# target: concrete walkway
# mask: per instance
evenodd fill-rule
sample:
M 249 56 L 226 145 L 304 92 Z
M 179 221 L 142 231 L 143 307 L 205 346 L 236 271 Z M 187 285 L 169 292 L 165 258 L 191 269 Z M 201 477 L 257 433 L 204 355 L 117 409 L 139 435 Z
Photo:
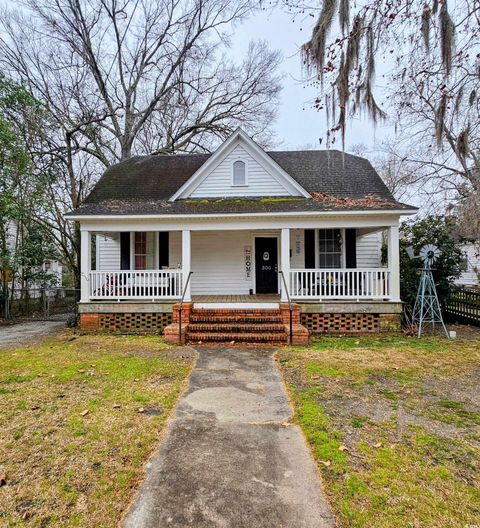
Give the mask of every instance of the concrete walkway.
M 180 402 L 158 454 L 147 464 L 147 478 L 141 487 L 137 498 L 123 523 L 124 528 L 203 527 L 240 528 L 328 528 L 335 526 L 316 468 L 299 428 L 289 424 L 292 412 L 270 350 L 259 348 L 198 347 L 199 358 L 190 379 L 189 389 Z
M 0 348 L 4 348 L 9 346 L 13 346 L 23 344 L 47 335 L 66 327 L 65 321 L 48 321 L 38 320 L 36 321 L 0 326 Z

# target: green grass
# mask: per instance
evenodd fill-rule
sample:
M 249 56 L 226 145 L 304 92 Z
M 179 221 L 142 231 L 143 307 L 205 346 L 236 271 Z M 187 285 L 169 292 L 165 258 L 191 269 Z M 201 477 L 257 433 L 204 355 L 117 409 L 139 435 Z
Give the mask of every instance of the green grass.
M 465 396 L 475 390 L 475 374 L 480 368 L 480 346 L 477 340 L 449 341 L 439 338 L 414 339 L 404 337 L 386 336 L 358 338 L 322 338 L 307 348 L 286 348 L 279 351 L 278 356 L 296 412 L 296 420 L 304 431 L 324 479 L 326 490 L 340 526 L 344 528 L 397 528 L 401 527 L 452 528 L 478 525 L 480 516 L 480 488 L 477 481 L 480 468 L 480 438 L 475 428 L 479 422 L 478 407 Z
M 67 333 L 39 344 L 0 351 L 0 474 L 7 473 L 7 485 L 0 487 L 0 522 L 2 526 L 57 527 L 111 527 L 116 525 L 124 509 L 128 506 L 142 473 L 144 464 L 159 441 L 162 430 L 192 365 L 192 360 L 180 357 L 158 337 L 75 336 Z M 138 411 L 150 407 L 162 410 L 158 416 Z

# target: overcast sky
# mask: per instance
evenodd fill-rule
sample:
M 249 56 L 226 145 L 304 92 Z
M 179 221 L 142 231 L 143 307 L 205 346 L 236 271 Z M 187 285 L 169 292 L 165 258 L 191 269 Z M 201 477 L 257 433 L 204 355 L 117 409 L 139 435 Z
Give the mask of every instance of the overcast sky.
M 314 18 L 308 17 L 305 21 L 299 20 L 292 22 L 292 16 L 277 7 L 273 12 L 269 10 L 258 14 L 236 27 L 231 52 L 238 61 L 244 55 L 250 40 L 265 39 L 271 48 L 280 50 L 283 55 L 282 72 L 284 76 L 278 119 L 275 128 L 280 143 L 279 147 L 287 149 L 309 148 L 325 148 L 325 143 L 319 144 L 319 138 L 324 136 L 327 127 L 324 114 L 313 109 L 310 101 L 318 94 L 313 87 L 305 86 L 301 83 L 302 73 L 299 49 L 302 44 L 309 39 L 314 22 Z M 379 141 L 390 130 L 386 127 L 377 126 L 376 130 L 371 122 L 366 119 L 349 120 L 346 139 L 346 151 L 353 145 L 362 144 L 372 147 L 377 139 Z M 339 142 L 334 148 L 342 148 Z

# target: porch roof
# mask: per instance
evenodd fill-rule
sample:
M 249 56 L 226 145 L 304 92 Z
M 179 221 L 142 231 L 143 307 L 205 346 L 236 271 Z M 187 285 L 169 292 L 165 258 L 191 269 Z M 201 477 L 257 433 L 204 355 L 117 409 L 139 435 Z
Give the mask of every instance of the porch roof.
M 100 203 L 87 203 L 71 215 L 91 216 L 102 215 L 169 215 L 173 214 L 184 215 L 226 214 L 305 212 L 346 211 L 356 210 L 361 211 L 383 210 L 387 211 L 398 210 L 412 213 L 413 207 L 394 201 L 369 200 L 369 198 L 357 200 L 344 199 L 336 200 L 323 199 L 281 198 L 263 197 L 265 198 L 198 199 L 179 200 L 175 202 L 148 200 L 121 200 L 115 199 L 105 200 Z
M 135 157 L 113 166 L 106 171 L 85 202 L 80 208 L 69 214 L 73 216 L 110 215 L 199 214 L 217 213 L 221 214 L 330 211 L 335 210 L 413 210 L 411 206 L 396 202 L 392 195 L 367 159 L 338 151 L 318 151 L 296 151 L 268 152 L 269 156 L 305 189 L 312 195 L 312 199 L 298 198 L 255 198 L 178 200 L 174 202 L 167 201 L 209 158 L 209 154 L 160 155 Z

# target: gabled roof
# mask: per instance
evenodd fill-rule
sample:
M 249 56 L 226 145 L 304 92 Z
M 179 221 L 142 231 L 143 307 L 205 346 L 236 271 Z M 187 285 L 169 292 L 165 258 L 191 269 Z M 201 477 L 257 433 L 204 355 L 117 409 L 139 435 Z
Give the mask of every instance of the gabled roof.
M 188 214 L 267 212 L 353 210 L 397 210 L 414 211 L 413 207 L 397 202 L 367 159 L 334 150 L 312 150 L 307 151 L 274 151 L 264 153 L 301 188 L 309 194 L 290 199 L 275 199 L 271 197 L 224 199 L 179 199 L 171 201 L 187 183 L 215 154 L 192 154 L 137 156 L 108 168 L 82 206 L 69 216 L 106 215 L 143 215 Z
M 305 199 L 310 197 L 308 192 L 277 163 L 242 130 L 239 128 L 197 169 L 197 170 L 175 193 L 169 200 L 173 202 L 179 199 L 189 197 L 189 193 L 197 187 L 202 181 L 208 177 L 211 172 L 237 145 L 241 145 L 249 151 L 253 156 L 273 178 L 293 196 L 303 196 Z

